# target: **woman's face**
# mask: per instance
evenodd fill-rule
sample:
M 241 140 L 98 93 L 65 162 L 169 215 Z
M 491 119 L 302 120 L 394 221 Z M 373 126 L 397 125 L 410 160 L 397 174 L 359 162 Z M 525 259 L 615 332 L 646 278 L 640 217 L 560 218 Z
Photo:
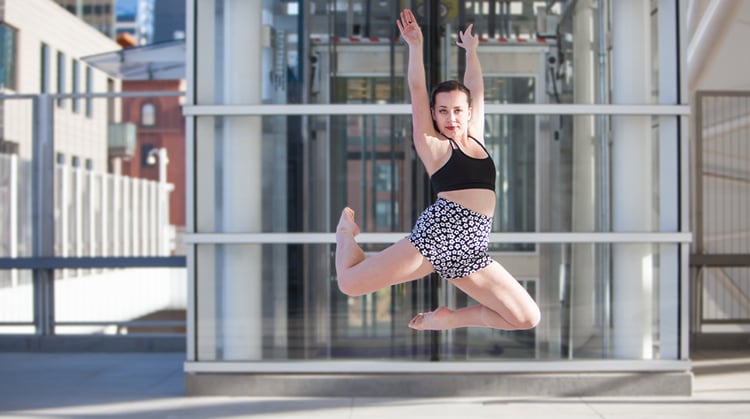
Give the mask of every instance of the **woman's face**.
M 467 131 L 471 114 L 471 109 L 468 102 L 468 98 L 466 94 L 458 90 L 447 92 L 443 92 L 436 94 L 434 107 L 432 110 L 432 116 L 440 132 L 446 136 L 454 139 L 462 137 Z

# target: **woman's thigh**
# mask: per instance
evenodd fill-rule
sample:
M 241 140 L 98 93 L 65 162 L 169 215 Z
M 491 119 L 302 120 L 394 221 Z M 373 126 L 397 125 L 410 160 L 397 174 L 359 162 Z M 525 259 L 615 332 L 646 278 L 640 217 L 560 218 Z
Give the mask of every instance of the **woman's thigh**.
M 360 263 L 349 268 L 347 272 L 349 279 L 356 282 L 366 288 L 369 293 L 386 287 L 420 278 L 429 274 L 435 270 L 426 258 L 406 239 L 402 239 L 382 251 L 367 257 Z
M 522 285 L 501 265 L 494 260 L 490 265 L 466 277 L 450 280 L 452 284 L 481 304 L 493 310 L 509 321 L 525 319 L 532 317 L 538 317 L 538 306 Z

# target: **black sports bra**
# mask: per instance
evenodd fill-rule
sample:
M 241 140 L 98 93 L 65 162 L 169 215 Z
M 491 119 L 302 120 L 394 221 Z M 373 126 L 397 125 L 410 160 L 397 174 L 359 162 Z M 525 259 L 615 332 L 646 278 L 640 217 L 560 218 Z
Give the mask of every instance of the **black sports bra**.
M 489 153 L 482 143 L 470 136 L 468 137 L 477 142 L 484 150 L 488 156 L 480 159 L 469 156 L 465 154 L 454 140 L 447 137 L 451 144 L 452 153 L 449 159 L 443 166 L 433 173 L 430 179 L 433 187 L 437 193 L 448 191 L 471 189 L 486 189 L 495 191 L 495 181 L 496 175 L 494 163 Z

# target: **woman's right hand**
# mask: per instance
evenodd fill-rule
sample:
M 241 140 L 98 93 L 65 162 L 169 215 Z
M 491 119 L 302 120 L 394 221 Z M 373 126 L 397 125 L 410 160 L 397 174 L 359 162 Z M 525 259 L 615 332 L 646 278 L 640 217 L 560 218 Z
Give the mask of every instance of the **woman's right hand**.
M 414 15 L 410 9 L 405 9 L 400 13 L 400 18 L 396 22 L 402 36 L 408 45 L 420 45 L 423 39 L 421 30 Z

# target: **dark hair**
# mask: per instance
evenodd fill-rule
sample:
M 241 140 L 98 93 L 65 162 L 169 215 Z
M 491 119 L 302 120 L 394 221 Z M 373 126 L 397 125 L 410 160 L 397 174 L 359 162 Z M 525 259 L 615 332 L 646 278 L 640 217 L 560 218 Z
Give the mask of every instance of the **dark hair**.
M 470 90 L 462 83 L 458 81 L 454 80 L 449 80 L 440 83 L 435 86 L 432 90 L 430 96 L 430 109 L 434 108 L 436 95 L 440 93 L 456 91 L 460 91 L 466 94 L 469 105 L 470 107 L 472 103 L 472 96 Z

